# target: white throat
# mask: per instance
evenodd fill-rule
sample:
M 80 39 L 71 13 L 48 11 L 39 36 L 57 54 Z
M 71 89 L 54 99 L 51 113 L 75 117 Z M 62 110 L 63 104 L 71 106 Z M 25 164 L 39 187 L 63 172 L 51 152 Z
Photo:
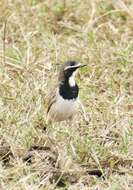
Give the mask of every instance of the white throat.
M 75 84 L 75 73 L 73 73 L 71 77 L 69 79 L 69 83 L 70 87 L 71 87 L 75 86 L 76 82 Z

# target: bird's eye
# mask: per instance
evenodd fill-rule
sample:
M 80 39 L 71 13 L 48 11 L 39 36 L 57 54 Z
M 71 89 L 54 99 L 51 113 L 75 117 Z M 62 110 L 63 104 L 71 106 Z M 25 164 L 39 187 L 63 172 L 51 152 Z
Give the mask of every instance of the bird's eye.
M 75 64 L 74 60 L 73 62 L 72 60 L 70 63 L 70 66 L 74 66 Z

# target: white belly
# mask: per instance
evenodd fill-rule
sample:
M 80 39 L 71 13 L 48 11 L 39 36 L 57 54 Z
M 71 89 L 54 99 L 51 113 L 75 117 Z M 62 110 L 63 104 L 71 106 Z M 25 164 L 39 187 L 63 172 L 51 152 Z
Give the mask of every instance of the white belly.
M 69 100 L 65 100 L 60 96 L 58 95 L 56 103 L 54 103 L 51 107 L 50 111 L 49 112 L 49 116 L 51 120 L 57 121 L 61 121 L 69 119 L 71 119 L 77 110 L 78 106 L 78 97 L 77 99 Z

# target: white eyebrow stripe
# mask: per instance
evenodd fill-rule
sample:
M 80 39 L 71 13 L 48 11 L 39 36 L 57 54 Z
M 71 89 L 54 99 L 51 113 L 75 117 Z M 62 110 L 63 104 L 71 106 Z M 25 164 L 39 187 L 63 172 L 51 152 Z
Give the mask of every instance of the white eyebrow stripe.
M 72 66 L 68 66 L 63 70 L 66 70 L 70 68 L 75 68 L 80 66 L 82 64 L 77 64 L 79 65 Z

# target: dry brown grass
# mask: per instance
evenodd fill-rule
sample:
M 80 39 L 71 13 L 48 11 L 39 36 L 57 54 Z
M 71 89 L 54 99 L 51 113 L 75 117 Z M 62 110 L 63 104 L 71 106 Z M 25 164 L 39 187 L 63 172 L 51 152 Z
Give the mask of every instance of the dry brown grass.
M 129 190 L 133 189 L 133 82 L 133 4 L 132 0 L 120 0 L 114 1 L 108 0 L 80 0 L 74 1 L 66 0 L 62 1 L 56 0 L 27 0 L 23 1 L 3 0 L 0 3 L 0 138 L 0 190 L 42 190 L 46 189 L 91 190 Z M 59 65 L 69 59 L 76 59 L 83 63 L 88 64 L 88 67 L 80 72 L 77 78 L 81 89 L 80 96 L 85 106 L 87 114 L 91 118 L 88 125 L 80 115 L 73 123 L 71 127 L 65 122 L 48 126 L 46 131 L 41 130 L 45 125 L 45 96 L 56 75 Z

